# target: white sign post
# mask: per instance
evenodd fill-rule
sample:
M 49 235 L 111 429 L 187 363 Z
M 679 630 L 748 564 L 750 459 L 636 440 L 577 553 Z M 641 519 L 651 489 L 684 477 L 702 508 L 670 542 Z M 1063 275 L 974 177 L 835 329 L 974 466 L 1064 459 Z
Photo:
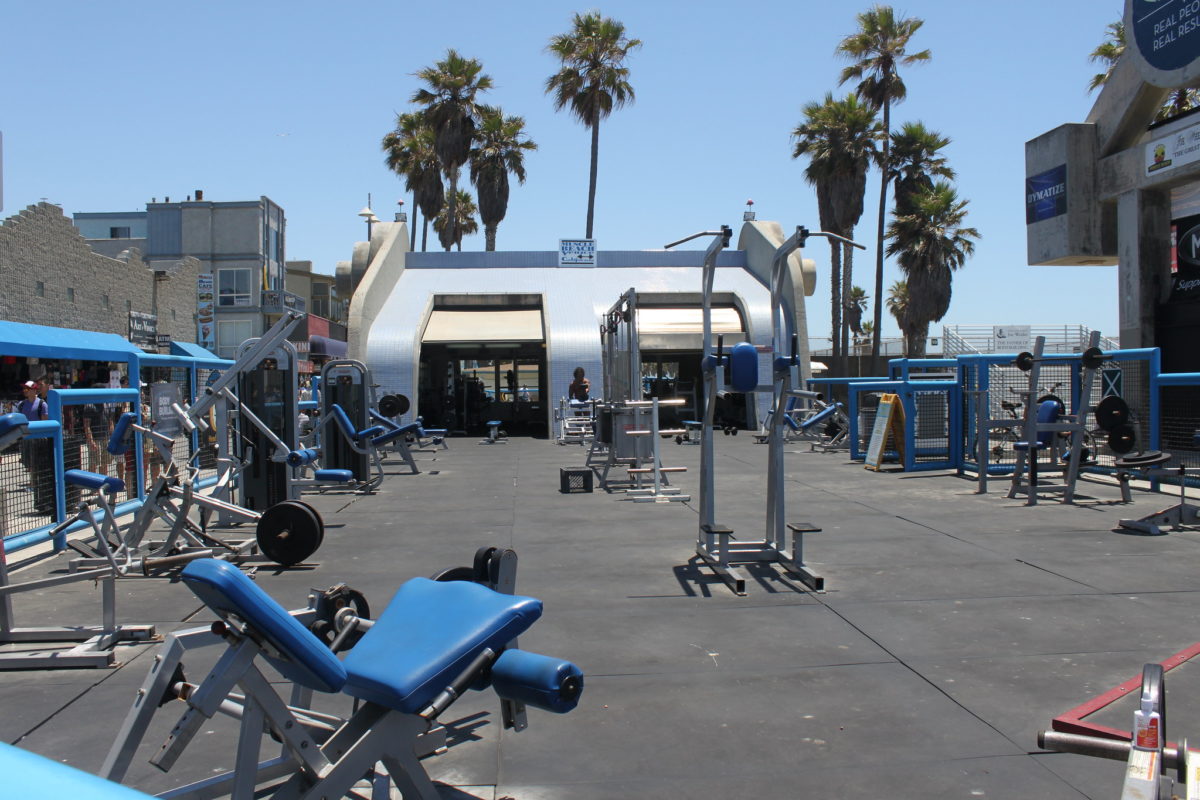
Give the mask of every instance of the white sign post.
M 594 239 L 560 239 L 558 267 L 596 267 L 596 245 Z

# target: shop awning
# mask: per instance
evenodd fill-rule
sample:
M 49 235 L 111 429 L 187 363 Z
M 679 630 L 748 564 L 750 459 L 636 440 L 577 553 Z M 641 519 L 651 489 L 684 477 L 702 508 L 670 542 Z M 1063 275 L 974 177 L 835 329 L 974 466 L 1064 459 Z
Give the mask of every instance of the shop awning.
M 540 342 L 544 340 L 542 313 L 540 309 L 501 310 L 488 309 L 484 310 L 433 310 L 422 338 L 422 343 L 531 342 Z
M 666 334 L 703 334 L 703 310 L 699 307 L 639 307 L 637 328 L 639 335 Z M 712 307 L 711 321 L 713 334 L 734 334 L 744 331 L 740 316 L 735 307 Z
M 44 326 L 0 320 L 0 355 L 68 360 L 128 362 L 131 355 L 141 355 L 142 351 L 123 337 L 114 334 Z
M 221 359 L 212 352 L 198 344 L 190 342 L 172 340 L 170 345 L 171 355 L 185 356 L 191 358 L 202 361 L 207 361 L 232 363 L 229 359 Z
M 347 352 L 347 342 L 338 340 L 323 336 L 317 335 L 310 335 L 309 340 L 309 355 L 316 355 L 325 356 L 333 358 L 342 358 L 346 356 Z

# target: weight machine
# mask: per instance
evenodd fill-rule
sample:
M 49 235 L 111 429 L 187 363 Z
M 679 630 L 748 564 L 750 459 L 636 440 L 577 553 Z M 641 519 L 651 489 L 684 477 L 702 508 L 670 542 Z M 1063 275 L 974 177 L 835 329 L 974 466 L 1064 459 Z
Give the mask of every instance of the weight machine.
M 824 591 L 824 578 L 811 571 L 803 562 L 803 535 L 821 530 L 806 522 L 785 522 L 786 507 L 784 461 L 784 409 L 789 396 L 815 400 L 819 394 L 794 388 L 799 385 L 798 338 L 784 314 L 783 290 L 790 257 L 797 252 L 801 253 L 808 237 L 814 235 L 831 238 L 862 249 L 861 245 L 834 234 L 809 231 L 802 226 L 776 250 L 772 260 L 771 289 L 772 327 L 772 410 L 768 438 L 768 479 L 765 536 L 760 540 L 736 541 L 733 529 L 716 522 L 713 447 L 715 406 L 729 370 L 729 385 L 736 392 L 766 391 L 768 387 L 759 385 L 757 349 L 750 343 L 738 343 L 725 355 L 722 337 L 718 336 L 714 353 L 712 327 L 712 298 L 718 254 L 729 245 L 732 232 L 727 225 L 716 231 L 704 231 L 666 245 L 666 250 L 701 236 L 715 237 L 703 256 L 702 301 L 704 351 L 702 365 L 705 382 L 705 406 L 701 440 L 700 505 L 696 554 L 739 595 L 745 595 L 746 578 L 738 565 L 774 562 L 814 591 Z M 779 355 L 790 335 L 790 355 Z M 786 549 L 786 534 L 791 533 L 791 550 Z

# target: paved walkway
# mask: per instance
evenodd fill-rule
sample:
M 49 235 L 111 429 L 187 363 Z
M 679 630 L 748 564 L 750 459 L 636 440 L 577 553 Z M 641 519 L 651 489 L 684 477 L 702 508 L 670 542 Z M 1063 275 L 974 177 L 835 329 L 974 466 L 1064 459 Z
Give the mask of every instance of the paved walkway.
M 1088 483 L 1079 507 L 1043 503 L 1032 509 L 1005 498 L 999 481 L 988 496 L 975 495 L 975 483 L 944 474 L 871 473 L 840 455 L 788 451 L 788 520 L 808 520 L 824 529 L 808 538 L 807 562 L 827 580 L 824 595 L 802 592 L 771 568 L 753 570 L 747 597 L 737 597 L 692 557 L 697 519 L 693 504 L 637 504 L 603 493 L 560 495 L 558 468 L 583 463 L 581 448 L 522 438 L 494 447 L 456 438 L 448 451 L 423 455 L 421 475 L 394 474 L 373 497 L 319 496 L 313 499 L 328 525 L 316 568 L 259 572 L 259 584 L 288 607 L 303 606 L 308 589 L 346 581 L 380 608 L 403 579 L 470 561 L 479 545 L 511 546 L 519 553 L 518 591 L 544 599 L 545 615 L 521 641 L 522 648 L 571 659 L 584 669 L 588 683 L 580 708 L 562 718 L 531 710 L 531 728 L 520 734 L 499 731 L 495 696 L 473 693 L 450 710 L 453 747 L 426 764 L 448 796 L 519 799 L 876 797 L 1113 798 L 1119 793 L 1121 764 L 1037 750 L 1035 733 L 1053 718 L 1200 639 L 1195 620 L 1200 582 L 1200 533 L 1145 537 L 1111 532 L 1118 517 L 1139 516 L 1171 503 L 1166 496 L 1138 496 L 1133 507 L 1118 505 L 1116 488 Z M 95 772 L 150 661 L 152 647 L 123 648 L 124 666 L 115 670 L 0 673 L 3 739 Z M 764 526 L 766 448 L 743 436 L 717 438 L 718 521 L 751 538 Z M 164 579 L 121 581 L 123 622 L 156 622 L 162 632 L 208 620 L 189 591 Z M 129 782 L 153 792 L 231 765 L 230 723 L 216 719 L 174 772 L 163 776 L 139 758 Z M 93 587 L 78 585 L 17 599 L 18 623 L 95 620 Z M 1189 734 L 1191 684 L 1200 683 L 1200 669 L 1170 672 L 1172 737 Z M 675 482 L 687 492 L 696 492 L 699 448 L 669 444 L 665 460 L 691 468 Z M 1097 718 L 1128 729 L 1128 703 Z M 161 714 L 164 734 L 175 714 Z

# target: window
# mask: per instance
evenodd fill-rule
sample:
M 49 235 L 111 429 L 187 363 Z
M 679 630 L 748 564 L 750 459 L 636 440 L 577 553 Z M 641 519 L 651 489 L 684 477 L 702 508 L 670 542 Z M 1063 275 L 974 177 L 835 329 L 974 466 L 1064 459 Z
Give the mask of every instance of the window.
M 223 320 L 217 322 L 217 351 L 219 356 L 223 358 L 236 358 L 238 345 L 253 336 L 253 322 L 249 320 Z
M 111 308 L 110 299 L 109 295 L 105 294 L 102 297 L 102 308 L 105 310 L 110 310 Z
M 37 297 L 45 297 L 45 285 L 43 281 L 36 281 L 35 293 Z
M 126 239 L 131 238 L 131 227 L 110 227 L 110 239 Z
M 176 321 L 177 319 L 177 314 L 176 309 L 172 308 L 171 311 L 171 315 L 172 321 Z
M 66 295 L 68 303 L 75 303 L 75 289 L 69 286 L 66 291 Z
M 252 284 L 252 273 L 250 269 L 226 269 L 218 271 L 217 281 L 220 306 L 252 306 L 251 296 Z
M 129 299 L 127 299 L 126 304 L 126 310 L 127 312 L 132 311 L 132 301 Z

